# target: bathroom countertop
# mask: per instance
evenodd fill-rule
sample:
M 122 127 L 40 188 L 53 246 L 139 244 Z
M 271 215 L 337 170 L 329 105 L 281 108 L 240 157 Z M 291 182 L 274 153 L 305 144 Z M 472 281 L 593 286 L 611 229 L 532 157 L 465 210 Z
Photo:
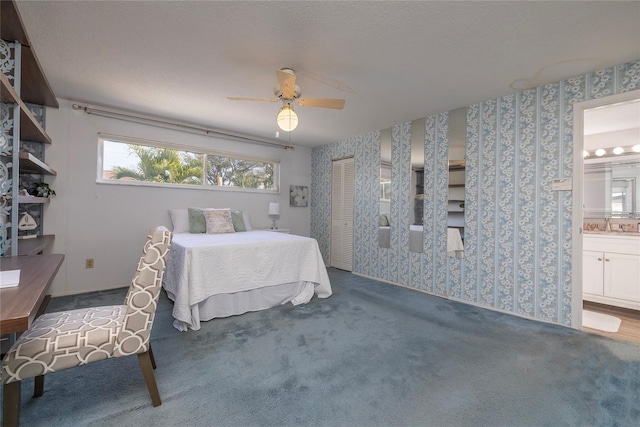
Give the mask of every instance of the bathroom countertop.
M 613 231 L 609 231 L 583 230 L 584 235 L 585 234 L 603 235 L 612 236 L 621 236 L 640 237 L 640 233 L 636 232 L 631 232 Z

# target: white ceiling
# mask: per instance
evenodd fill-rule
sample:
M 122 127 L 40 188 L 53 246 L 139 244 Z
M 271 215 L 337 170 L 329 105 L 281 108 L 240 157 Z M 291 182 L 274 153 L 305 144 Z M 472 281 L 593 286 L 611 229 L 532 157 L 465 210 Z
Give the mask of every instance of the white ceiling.
M 640 128 L 640 100 L 634 100 L 585 110 L 584 115 L 584 135 L 589 135 L 619 131 Z
M 584 110 L 584 150 L 590 150 L 600 148 L 617 147 L 615 146 L 629 147 L 640 143 L 640 100 L 635 100 Z
M 227 101 L 226 96 L 271 97 L 277 68 L 290 67 L 296 70 L 303 97 L 345 98 L 344 111 L 295 106 L 301 123 L 291 135 L 291 143 L 313 147 L 501 96 L 520 90 L 640 58 L 640 2 L 479 2 L 418 2 L 238 1 L 226 2 L 86 1 L 18 1 L 18 6 L 33 46 L 57 97 L 146 113 L 274 140 L 279 103 Z

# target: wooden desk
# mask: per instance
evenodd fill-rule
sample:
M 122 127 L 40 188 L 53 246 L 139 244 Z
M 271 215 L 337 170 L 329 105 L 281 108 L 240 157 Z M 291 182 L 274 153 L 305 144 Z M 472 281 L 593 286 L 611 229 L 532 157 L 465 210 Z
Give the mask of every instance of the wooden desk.
M 46 299 L 48 302 L 47 292 L 64 259 L 64 254 L 50 254 L 48 255 L 18 256 L 0 258 L 0 270 L 4 271 L 17 269 L 21 270 L 20 277 L 20 283 L 17 287 L 0 289 L 0 335 L 23 332 L 27 330 L 39 313 L 40 308 Z

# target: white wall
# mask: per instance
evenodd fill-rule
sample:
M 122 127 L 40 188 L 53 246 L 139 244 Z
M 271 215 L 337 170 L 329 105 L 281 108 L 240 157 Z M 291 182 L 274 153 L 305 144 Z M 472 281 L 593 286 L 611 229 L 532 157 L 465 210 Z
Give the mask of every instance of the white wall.
M 279 228 L 289 228 L 292 233 L 306 236 L 310 235 L 310 209 L 289 207 L 289 185 L 311 185 L 311 150 L 302 146 L 292 150 L 218 139 L 91 115 L 71 109 L 71 101 L 60 100 L 60 109 L 47 109 L 47 131 L 54 143 L 46 148 L 46 160 L 57 172 L 57 176 L 45 179 L 58 194 L 44 209 L 44 233 L 56 235 L 55 244 L 46 252 L 67 254 L 65 260 L 51 288 L 52 296 L 67 295 L 126 286 L 130 281 L 142 249 L 147 230 L 155 224 L 171 225 L 167 209 L 193 206 L 206 207 L 232 207 L 248 212 L 254 228 L 270 226 L 271 222 L 267 214 L 268 203 L 274 201 L 280 202 Z M 100 184 L 96 184 L 98 140 L 98 132 L 213 149 L 281 160 L 280 195 L 195 189 L 182 189 Z M 87 258 L 95 258 L 95 268 L 86 270 L 84 263 Z

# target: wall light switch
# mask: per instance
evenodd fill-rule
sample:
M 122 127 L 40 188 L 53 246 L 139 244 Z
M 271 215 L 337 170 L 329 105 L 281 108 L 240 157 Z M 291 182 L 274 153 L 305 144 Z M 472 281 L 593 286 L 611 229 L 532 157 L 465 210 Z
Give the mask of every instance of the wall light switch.
M 555 178 L 557 179 L 553 179 L 551 189 L 554 191 L 571 191 L 572 189 L 572 178 Z

